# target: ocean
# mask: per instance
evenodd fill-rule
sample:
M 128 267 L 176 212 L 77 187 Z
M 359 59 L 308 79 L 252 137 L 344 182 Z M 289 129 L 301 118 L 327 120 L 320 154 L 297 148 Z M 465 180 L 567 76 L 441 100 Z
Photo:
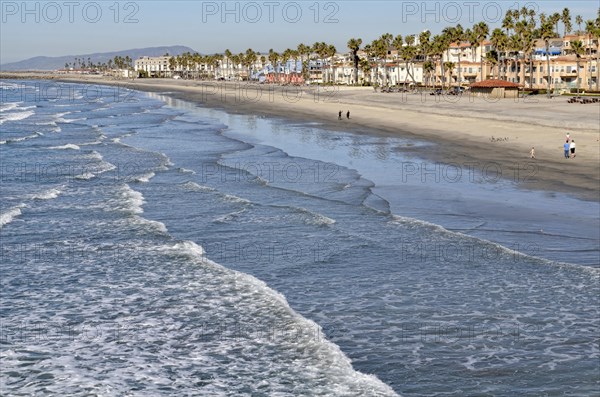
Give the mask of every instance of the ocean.
M 493 164 L 437 164 L 413 150 L 433 143 L 329 129 L 317 123 L 234 114 L 161 95 L 115 87 L 32 81 L 3 80 L 0 107 L 0 275 L 0 390 L 3 395 L 143 396 L 154 395 L 241 396 L 435 396 L 594 395 L 600 391 L 600 315 L 599 204 L 560 193 L 525 190 Z M 525 161 L 514 166 L 527 175 L 536 175 Z

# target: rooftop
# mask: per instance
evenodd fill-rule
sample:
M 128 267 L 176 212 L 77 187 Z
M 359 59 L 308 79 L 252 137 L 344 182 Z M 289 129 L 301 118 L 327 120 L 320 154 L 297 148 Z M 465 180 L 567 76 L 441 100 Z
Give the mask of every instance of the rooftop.
M 503 80 L 493 79 L 489 79 L 479 82 L 475 82 L 470 85 L 471 88 L 518 88 L 522 85 L 515 83 L 510 82 Z

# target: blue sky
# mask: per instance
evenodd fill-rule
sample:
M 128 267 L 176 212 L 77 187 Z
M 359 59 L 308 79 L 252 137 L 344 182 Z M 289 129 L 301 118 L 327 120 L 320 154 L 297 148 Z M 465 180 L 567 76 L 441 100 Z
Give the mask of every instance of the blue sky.
M 245 51 L 249 47 L 262 52 L 272 48 L 278 51 L 296 47 L 299 42 L 311 44 L 318 40 L 336 45 L 338 51 L 346 51 L 346 43 L 350 37 L 361 37 L 366 44 L 386 32 L 403 35 L 416 34 L 428 28 L 435 34 L 447 26 L 461 23 L 465 28 L 483 20 L 493 27 L 499 24 L 506 10 L 528 6 L 548 14 L 560 11 L 568 5 L 574 21 L 576 15 L 581 15 L 585 19 L 594 19 L 599 5 L 598 0 L 567 1 L 469 1 L 283 1 L 279 0 L 235 1 L 69 1 L 65 0 L 30 2 L 0 0 L 0 63 L 12 62 L 39 55 L 56 56 L 121 50 L 162 45 L 185 45 L 203 53 L 223 52 L 227 47 L 233 52 Z

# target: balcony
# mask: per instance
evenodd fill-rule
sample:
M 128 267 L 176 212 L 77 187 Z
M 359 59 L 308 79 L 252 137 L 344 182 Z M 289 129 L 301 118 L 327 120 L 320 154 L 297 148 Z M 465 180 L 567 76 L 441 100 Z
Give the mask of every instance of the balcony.
M 567 78 L 574 78 L 578 75 L 577 74 L 576 70 L 572 70 L 570 71 L 563 71 L 559 72 L 560 77 L 562 78 L 566 77 Z

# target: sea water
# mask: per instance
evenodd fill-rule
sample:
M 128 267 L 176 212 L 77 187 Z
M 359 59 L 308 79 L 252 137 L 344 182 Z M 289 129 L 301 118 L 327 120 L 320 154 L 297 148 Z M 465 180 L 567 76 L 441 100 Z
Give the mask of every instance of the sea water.
M 464 180 L 421 178 L 414 168 L 439 166 L 413 154 L 410 147 L 432 144 L 328 130 L 317 124 L 231 114 L 162 96 L 109 87 L 60 84 L 61 92 L 49 82 L 3 81 L 0 120 L 1 199 L 0 204 L 1 281 L 0 390 L 6 395 L 172 395 L 275 396 L 590 395 L 598 391 L 599 338 L 598 204 L 563 195 L 523 190 L 506 179 L 495 179 L 479 171 Z

